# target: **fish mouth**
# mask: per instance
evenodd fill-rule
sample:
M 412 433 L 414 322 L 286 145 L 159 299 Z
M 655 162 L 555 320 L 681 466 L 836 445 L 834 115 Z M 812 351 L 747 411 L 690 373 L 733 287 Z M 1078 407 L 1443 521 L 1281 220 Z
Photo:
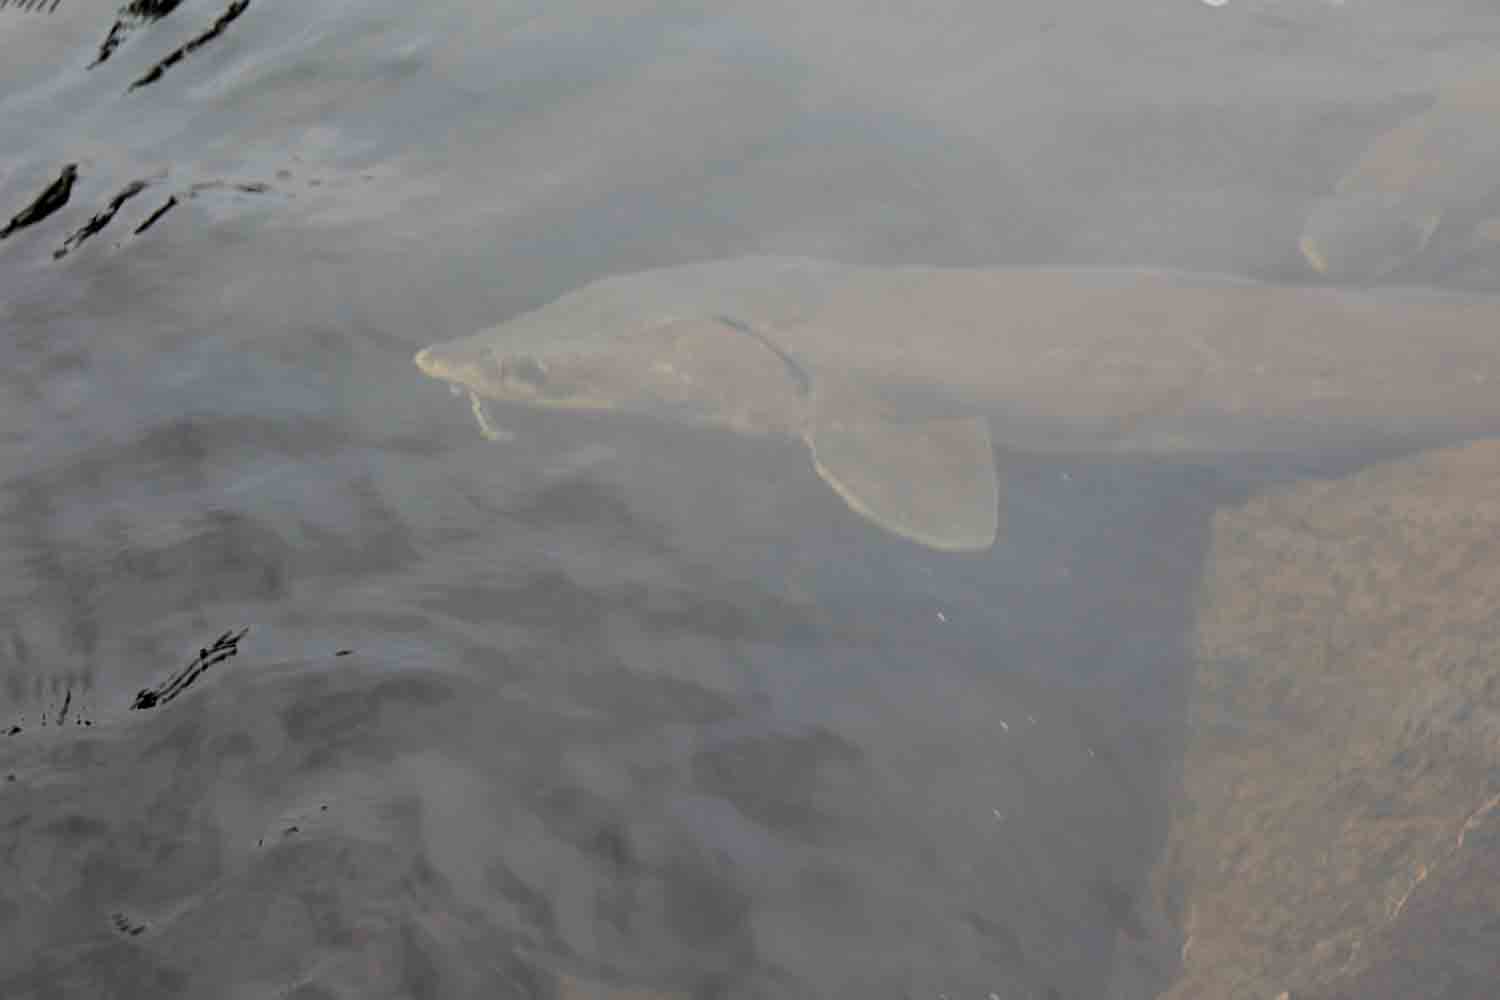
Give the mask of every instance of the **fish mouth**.
M 413 358 L 414 363 L 426 376 L 451 381 L 447 375 L 449 369 L 436 358 L 431 347 L 426 347 L 416 352 Z

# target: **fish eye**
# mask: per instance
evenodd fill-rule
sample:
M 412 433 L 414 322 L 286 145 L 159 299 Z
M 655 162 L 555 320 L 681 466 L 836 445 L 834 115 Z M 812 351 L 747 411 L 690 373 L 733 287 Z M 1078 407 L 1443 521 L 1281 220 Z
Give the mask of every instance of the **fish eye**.
M 500 363 L 501 380 L 518 382 L 534 389 L 542 387 L 545 383 L 547 378 L 545 367 L 535 359 L 523 356 L 503 359 Z

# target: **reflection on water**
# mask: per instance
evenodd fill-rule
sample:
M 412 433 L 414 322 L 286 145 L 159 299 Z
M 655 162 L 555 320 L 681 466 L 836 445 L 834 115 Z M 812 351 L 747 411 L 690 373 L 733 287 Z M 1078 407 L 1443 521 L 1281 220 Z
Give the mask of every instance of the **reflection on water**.
M 1054 448 L 995 423 L 1006 527 L 986 552 L 932 552 L 852 515 L 795 443 L 616 414 L 505 410 L 506 443 L 484 441 L 464 404 L 411 365 L 415 351 L 497 325 L 605 276 L 754 254 L 822 258 L 857 267 L 1172 268 L 1310 286 L 1304 231 L 1337 186 L 1465 81 L 1486 78 L 1500 17 L 1467 2 L 994 4 L 949 0 L 916 13 L 833 0 L 738 9 L 680 2 L 307 5 L 70 1 L 0 10 L 0 581 L 0 996 L 580 997 L 921 996 L 1028 998 L 1483 996 L 1496 975 L 1494 696 L 1489 659 L 1492 449 L 1431 416 L 1488 414 L 1478 381 L 1460 401 L 1411 380 L 1481 374 L 1487 326 L 1448 324 L 1471 352 L 1460 365 L 1422 321 L 1398 323 L 1387 292 L 1348 287 L 1405 365 L 1364 421 L 1380 435 L 1254 455 L 1161 404 L 1211 446 L 1185 454 Z M 1416 201 L 1438 200 L 1441 222 L 1389 278 L 1492 294 L 1488 119 L 1441 115 L 1462 140 L 1399 147 L 1442 162 Z M 1318 339 L 1303 309 L 1222 348 L 1273 365 Z M 130 712 L 137 691 L 162 689 L 216 637 L 248 627 L 237 649 L 168 703 Z M 1330 405 L 1329 396 L 1245 397 L 1210 379 L 1195 387 L 1256 433 L 1271 406 Z M 1040 417 L 1100 416 L 1101 396 L 1060 391 Z M 1153 330 L 1203 326 L 1155 300 L 1133 318 Z M 1387 247 L 1382 218 L 1354 211 L 1353 250 Z M 1338 361 L 1370 359 L 1357 324 L 1344 329 Z M 1090 344 L 1108 318 L 1058 330 L 1059 344 Z M 913 357 L 933 356 L 938 335 L 912 322 Z M 982 307 L 986 323 L 1016 318 L 1015 299 Z M 927 319 L 975 316 L 944 298 Z

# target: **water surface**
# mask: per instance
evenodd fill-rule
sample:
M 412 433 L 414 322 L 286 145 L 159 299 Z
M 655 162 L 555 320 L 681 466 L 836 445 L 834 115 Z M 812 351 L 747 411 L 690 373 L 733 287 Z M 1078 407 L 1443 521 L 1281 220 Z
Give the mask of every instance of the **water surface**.
M 1244 703 L 1204 695 L 1202 616 L 1238 512 L 1268 490 L 1302 489 L 1402 455 L 1197 456 L 1178 463 L 1003 453 L 1007 534 L 989 553 L 962 557 L 920 550 L 851 516 L 791 446 L 636 421 L 506 412 L 509 444 L 486 442 L 462 402 L 410 364 L 417 348 L 496 324 L 604 275 L 749 253 L 800 254 L 859 264 L 1170 267 L 1310 283 L 1296 244 L 1306 214 L 1373 139 L 1489 59 L 1500 21 L 1484 4 L 1287 0 L 930 5 L 919 15 L 867 4 L 517 3 L 282 3 L 253 0 L 214 37 L 195 44 L 229 9 L 215 0 L 185 0 L 159 20 L 137 19 L 105 61 L 89 69 L 120 13 L 105 1 L 63 0 L 48 12 L 0 7 L 0 225 L 76 164 L 67 204 L 0 242 L 0 707 L 0 879 L 0 993 L 7 997 L 883 996 L 1148 998 L 1185 981 L 1225 996 L 1381 995 L 1383 954 L 1443 996 L 1474 996 L 1432 930 L 1495 909 L 1455 888 L 1493 856 L 1485 771 L 1426 806 L 1434 844 L 1463 838 L 1470 853 L 1428 855 L 1425 839 L 1390 849 L 1433 872 L 1410 906 L 1384 905 L 1391 871 L 1339 884 L 1369 904 L 1361 951 L 1318 950 L 1293 906 L 1273 950 L 1249 937 L 1223 947 L 1267 956 L 1240 980 L 1203 979 L 1204 912 L 1227 908 L 1210 829 L 1189 825 L 1205 718 L 1262 748 L 1303 702 Z M 1490 292 L 1495 258 L 1482 246 L 1439 240 L 1402 280 Z M 227 629 L 246 627 L 240 649 L 169 705 L 128 710 Z M 1325 846 L 1288 808 L 1261 817 L 1287 866 Z M 1411 723 L 1482 736 L 1493 690 Z M 1295 661 L 1246 640 L 1239 671 L 1263 677 Z M 135 181 L 143 184 L 91 238 L 66 242 Z M 1372 750 L 1369 781 L 1408 787 L 1415 778 Z M 1443 774 L 1496 748 L 1483 739 L 1430 761 Z M 1398 499 L 1432 473 L 1398 464 L 1382 488 Z M 1425 597 L 1391 610 L 1421 642 Z M 1356 660 L 1380 621 L 1350 631 L 1340 654 Z M 1252 618 L 1259 635 L 1287 620 L 1269 599 Z M 1489 648 L 1479 641 L 1455 671 L 1484 672 Z M 1304 724 L 1335 725 L 1336 688 Z M 1243 780 L 1286 783 L 1296 759 Z M 1353 788 L 1360 817 L 1379 813 L 1379 795 Z M 1240 588 L 1278 586 L 1241 562 Z M 1457 558 L 1463 533 L 1418 559 Z M 1477 931 L 1469 961 L 1497 950 Z

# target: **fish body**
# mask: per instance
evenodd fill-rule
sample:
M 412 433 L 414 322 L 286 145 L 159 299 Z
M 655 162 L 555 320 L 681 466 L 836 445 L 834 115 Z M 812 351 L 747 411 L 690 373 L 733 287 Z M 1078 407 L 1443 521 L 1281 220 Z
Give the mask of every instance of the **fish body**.
M 1494 432 L 1500 422 L 1500 300 L 1416 290 L 1364 291 L 1262 284 L 1229 277 L 1153 271 L 854 267 L 792 258 L 750 257 L 604 279 L 497 328 L 422 349 L 414 360 L 422 371 L 483 399 L 549 409 L 619 412 L 805 441 L 821 477 L 856 511 L 893 532 L 933 548 L 962 551 L 987 548 L 1000 530 L 994 446 L 1047 452 L 1164 454 L 1291 451 Z

